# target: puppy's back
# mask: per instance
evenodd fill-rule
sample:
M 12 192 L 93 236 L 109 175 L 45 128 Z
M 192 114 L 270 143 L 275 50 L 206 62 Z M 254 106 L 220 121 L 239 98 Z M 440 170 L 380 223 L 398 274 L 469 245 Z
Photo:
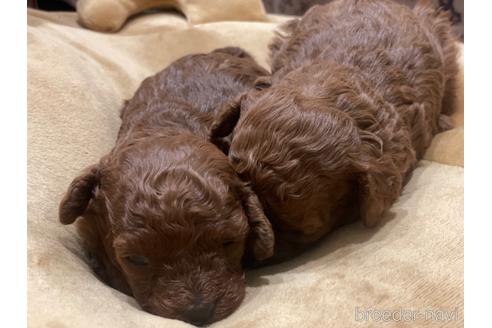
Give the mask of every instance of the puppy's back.
M 449 21 L 446 15 L 438 11 L 427 1 L 420 1 L 413 10 L 390 0 L 338 0 L 327 5 L 314 7 L 301 19 L 290 22 L 271 45 L 273 82 L 283 80 L 290 72 L 314 63 L 329 62 L 335 65 L 349 67 L 358 71 L 353 77 L 353 83 L 362 83 L 369 86 L 389 103 L 394 106 L 411 131 L 413 143 L 419 157 L 428 145 L 433 135 L 444 128 L 441 122 L 446 122 L 446 116 L 453 112 L 455 80 L 457 70 L 456 51 Z
M 444 66 L 444 73 L 445 87 L 441 111 L 443 114 L 450 115 L 456 110 L 456 77 L 459 70 L 457 62 L 457 46 L 456 48 L 457 37 L 453 33 L 450 26 L 450 13 L 436 10 L 431 1 L 427 0 L 419 0 L 415 6 L 414 11 L 419 20 L 426 29 L 429 40 L 433 43 L 436 50 L 440 52 Z
M 409 8 L 390 0 L 337 0 L 326 5 L 313 7 L 300 19 L 289 21 L 278 31 L 277 36 L 270 45 L 272 61 L 272 73 L 279 75 L 285 74 L 311 61 L 319 59 L 331 59 L 339 63 L 344 63 L 363 67 L 362 56 L 382 48 L 386 50 L 393 60 L 393 64 L 397 64 L 403 50 L 418 48 L 433 52 L 442 55 L 444 47 L 452 53 L 453 39 L 447 15 L 438 11 L 429 1 L 419 1 L 413 11 Z M 365 65 L 369 68 L 376 65 Z
M 192 103 L 202 112 L 212 112 L 225 101 L 240 93 L 247 91 L 253 84 L 257 77 L 268 74 L 266 70 L 257 64 L 251 55 L 241 48 L 233 47 L 215 49 L 212 53 L 188 55 L 178 59 L 161 72 L 145 80 L 133 98 L 142 98 L 148 101 L 153 98 L 167 98 L 172 97 Z M 147 89 L 152 89 L 153 93 L 149 95 Z
M 219 48 L 211 53 L 187 55 L 177 60 L 160 72 L 144 80 L 131 100 L 126 102 L 121 114 L 123 123 L 118 136 L 124 135 L 130 127 L 139 124 L 147 128 L 157 124 L 178 126 L 182 124 L 184 128 L 188 128 L 189 122 L 184 122 L 182 117 L 190 117 L 186 121 L 196 120 L 197 124 L 193 123 L 192 130 L 207 131 L 212 121 L 211 117 L 220 109 L 222 105 L 234 99 L 237 95 L 247 91 L 251 88 L 258 77 L 269 74 L 266 70 L 257 64 L 251 55 L 242 49 L 235 47 Z M 170 122 L 176 116 L 175 122 Z

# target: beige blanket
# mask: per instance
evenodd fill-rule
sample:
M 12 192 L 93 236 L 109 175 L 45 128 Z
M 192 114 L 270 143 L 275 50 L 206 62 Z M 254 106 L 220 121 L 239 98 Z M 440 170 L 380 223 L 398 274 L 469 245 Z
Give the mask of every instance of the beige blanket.
M 68 184 L 81 169 L 97 160 L 112 147 L 120 123 L 118 113 L 124 99 L 129 98 L 143 78 L 158 71 L 174 60 L 189 53 L 204 52 L 227 45 L 241 46 L 254 55 L 260 63 L 267 67 L 267 45 L 278 22 L 286 19 L 270 16 L 263 22 L 212 22 L 192 26 L 179 14 L 159 13 L 136 17 L 118 34 L 103 34 L 80 28 L 73 13 L 46 13 L 29 9 L 28 17 L 28 327 L 132 327 L 187 327 L 185 323 L 155 316 L 142 311 L 134 300 L 103 284 L 93 274 L 84 260 L 74 226 L 61 226 L 57 220 L 57 205 Z M 213 327 L 361 327 L 381 325 L 376 311 L 388 310 L 392 316 L 385 327 L 458 327 L 463 325 L 463 117 L 461 111 L 456 116 L 458 127 L 435 138 L 433 145 L 405 188 L 400 199 L 386 215 L 384 223 L 375 229 L 365 229 L 359 222 L 332 233 L 320 246 L 299 258 L 280 265 L 248 272 L 247 296 L 238 310 Z M 413 309 L 414 316 L 397 316 Z

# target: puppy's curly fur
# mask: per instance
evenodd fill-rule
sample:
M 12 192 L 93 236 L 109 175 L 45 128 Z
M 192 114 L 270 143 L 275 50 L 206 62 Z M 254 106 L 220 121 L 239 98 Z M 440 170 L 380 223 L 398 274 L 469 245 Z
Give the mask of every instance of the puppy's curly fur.
M 71 224 L 80 216 L 78 230 L 92 259 L 92 266 L 100 278 L 118 290 L 134 296 L 143 308 L 152 313 L 201 325 L 224 318 L 240 304 L 245 291 L 241 260 L 245 252 L 259 259 L 267 258 L 273 254 L 273 232 L 256 196 L 237 176 L 225 155 L 210 140 L 211 127 L 221 106 L 227 106 L 234 96 L 250 89 L 255 79 L 268 73 L 254 62 L 251 56 L 239 48 L 223 48 L 208 54 L 191 55 L 179 59 L 157 75 L 147 78 L 121 111 L 122 123 L 115 146 L 111 152 L 73 181 L 60 205 L 59 216 L 62 223 Z M 213 141 L 226 148 L 227 143 L 217 137 Z
M 302 19 L 292 20 L 285 25 L 271 45 L 272 80 L 260 79 L 263 90 L 253 90 L 228 110 L 233 121 L 240 109 L 241 115 L 235 128 L 229 156 L 237 172 L 257 193 L 274 228 L 277 242 L 298 245 L 308 245 L 318 240 L 336 226 L 361 218 L 368 227 L 376 225 L 385 211 L 397 200 L 416 163 L 429 145 L 433 136 L 451 126 L 449 114 L 453 112 L 455 88 L 456 52 L 448 18 L 425 1 L 419 2 L 413 10 L 391 1 L 379 0 L 345 0 L 311 8 Z

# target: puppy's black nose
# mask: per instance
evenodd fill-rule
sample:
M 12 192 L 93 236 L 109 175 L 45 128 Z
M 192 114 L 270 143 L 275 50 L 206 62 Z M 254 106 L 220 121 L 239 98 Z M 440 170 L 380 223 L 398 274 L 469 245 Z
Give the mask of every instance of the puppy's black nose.
M 182 314 L 185 320 L 186 321 L 197 326 L 202 326 L 210 322 L 214 314 L 215 307 L 215 303 L 203 303 L 196 303 L 189 309 L 184 311 Z

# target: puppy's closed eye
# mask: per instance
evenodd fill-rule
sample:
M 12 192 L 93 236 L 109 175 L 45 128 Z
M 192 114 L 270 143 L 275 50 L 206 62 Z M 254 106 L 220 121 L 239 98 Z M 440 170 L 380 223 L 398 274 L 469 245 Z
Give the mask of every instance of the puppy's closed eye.
M 236 245 L 238 242 L 234 240 L 227 240 L 225 241 L 224 241 L 222 245 L 223 245 L 224 248 L 229 248 Z
M 239 261 L 242 257 L 244 249 L 243 245 L 245 245 L 243 243 L 237 240 L 233 239 L 227 239 L 222 242 L 222 247 L 224 252 L 230 260 L 234 262 Z
M 145 266 L 149 264 L 149 260 L 145 257 L 140 255 L 132 255 L 128 256 L 125 256 L 124 258 L 126 262 L 134 266 L 138 266 L 141 267 Z

